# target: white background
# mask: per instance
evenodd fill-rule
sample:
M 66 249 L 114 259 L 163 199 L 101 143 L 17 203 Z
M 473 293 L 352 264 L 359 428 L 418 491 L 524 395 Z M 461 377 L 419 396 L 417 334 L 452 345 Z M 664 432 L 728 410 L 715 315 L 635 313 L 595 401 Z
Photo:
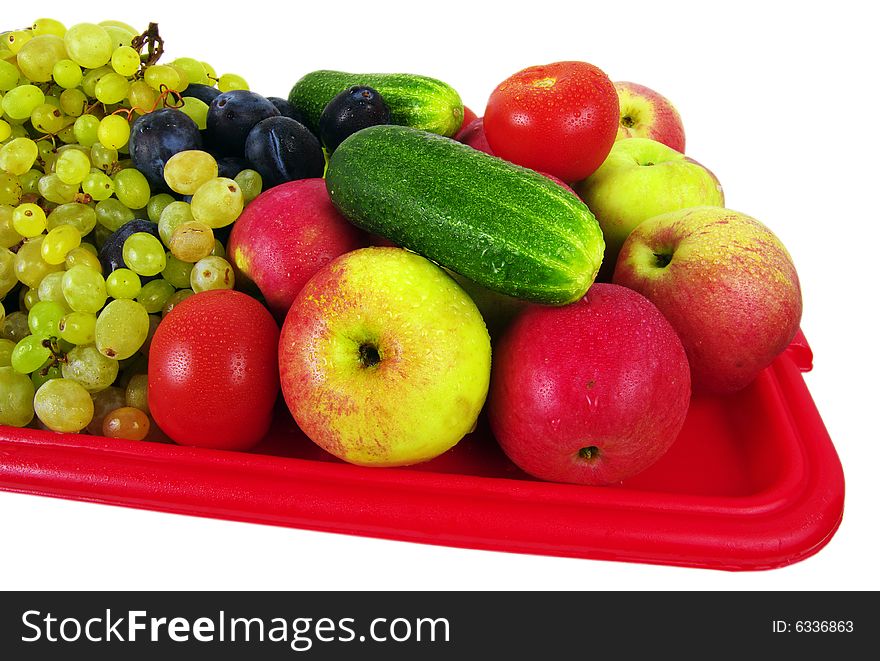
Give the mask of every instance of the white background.
M 39 12 L 67 23 L 116 19 L 141 27 L 151 20 L 159 21 L 169 57 L 192 56 L 211 62 L 218 71 L 242 73 L 256 92 L 285 97 L 294 80 L 317 68 L 410 72 L 432 75 L 450 82 L 479 115 L 494 85 L 525 66 L 567 59 L 587 60 L 605 70 L 613 80 L 628 80 L 651 86 L 673 100 L 684 119 L 688 154 L 712 168 L 725 188 L 728 206 L 763 220 L 784 240 L 799 267 L 805 302 L 803 327 L 815 353 L 815 370 L 805 377 L 838 449 L 847 479 L 846 513 L 839 532 L 819 555 L 790 567 L 766 572 L 734 573 L 460 550 L 211 520 L 0 492 L 0 589 L 180 589 L 878 589 L 878 404 L 876 331 L 878 218 L 877 192 L 880 181 L 877 56 L 868 3 L 674 2 L 508 2 L 495 9 L 476 2 L 391 3 L 379 0 L 296 3 L 186 3 L 179 0 L 117 5 L 86 1 L 73 4 L 49 0 L 39 3 Z M 28 3 L 5 3 L 1 28 L 21 28 L 34 21 Z

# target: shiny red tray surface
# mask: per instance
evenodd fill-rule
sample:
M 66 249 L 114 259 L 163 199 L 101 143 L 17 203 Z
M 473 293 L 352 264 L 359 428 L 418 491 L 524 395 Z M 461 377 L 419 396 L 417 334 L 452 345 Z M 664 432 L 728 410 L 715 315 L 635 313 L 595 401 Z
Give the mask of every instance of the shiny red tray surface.
M 589 487 L 542 482 L 529 478 L 505 458 L 483 422 L 452 450 L 431 462 L 406 469 L 363 468 L 338 462 L 306 439 L 281 407 L 272 430 L 255 450 L 247 453 L 206 450 L 159 443 L 134 442 L 0 426 L 0 489 L 203 516 L 471 548 L 736 570 L 773 568 L 801 560 L 819 551 L 837 530 L 843 513 L 844 479 L 839 459 L 800 372 L 810 369 L 813 355 L 801 335 L 748 389 L 729 397 L 695 397 L 682 433 L 668 453 L 647 471 L 615 487 Z

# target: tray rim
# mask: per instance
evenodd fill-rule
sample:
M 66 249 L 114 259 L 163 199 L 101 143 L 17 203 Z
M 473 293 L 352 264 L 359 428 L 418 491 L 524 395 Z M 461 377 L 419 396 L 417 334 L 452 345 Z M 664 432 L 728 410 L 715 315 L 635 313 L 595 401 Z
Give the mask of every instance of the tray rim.
M 796 355 L 784 354 L 755 383 L 785 414 L 793 436 L 800 440 L 802 462 L 780 482 L 748 496 L 705 496 L 621 488 L 584 487 L 477 475 L 369 468 L 305 459 L 103 439 L 84 435 L 58 435 L 44 431 L 0 427 L 0 490 L 225 519 L 469 548 L 734 570 L 765 569 L 792 564 L 817 552 L 829 541 L 841 523 L 845 488 L 839 459 L 799 371 L 805 367 Z M 335 519 L 316 508 L 298 508 L 287 501 L 294 496 L 316 495 L 329 485 L 345 491 L 379 491 L 387 512 L 415 497 L 435 498 L 439 492 L 446 508 L 466 498 L 474 509 L 490 515 L 500 505 L 516 505 L 531 513 L 525 519 L 541 527 L 532 510 L 552 508 L 557 518 L 548 525 L 567 525 L 578 518 L 569 512 L 587 507 L 601 510 L 603 518 L 652 524 L 655 535 L 660 530 L 682 547 L 664 552 L 660 545 L 638 544 L 638 531 L 622 526 L 610 545 L 595 544 L 602 535 L 601 525 L 569 543 L 541 543 L 519 525 L 511 524 L 509 537 L 493 538 L 492 531 L 442 529 L 410 519 L 401 528 L 390 524 L 388 513 L 369 520 Z M 211 483 L 224 485 L 229 491 L 219 503 L 199 500 L 197 488 L 176 502 L 173 493 L 143 495 L 113 475 L 101 475 L 104 481 L 88 481 L 89 470 L 77 471 L 63 467 L 66 460 L 95 456 L 148 473 L 159 465 L 173 460 L 175 473 L 186 474 L 210 493 Z M 234 486 L 259 478 L 289 486 L 273 500 L 268 493 L 250 501 L 234 494 Z M 789 537 L 767 547 L 758 534 L 782 522 L 792 525 Z M 723 553 L 712 547 L 712 522 L 732 532 Z M 820 485 L 829 493 L 820 512 L 811 497 Z M 705 539 L 694 546 L 677 539 L 688 534 Z M 825 458 L 817 467 L 815 460 L 817 452 Z M 273 506 L 260 512 L 260 507 L 271 502 Z M 803 521 L 813 522 L 806 530 Z

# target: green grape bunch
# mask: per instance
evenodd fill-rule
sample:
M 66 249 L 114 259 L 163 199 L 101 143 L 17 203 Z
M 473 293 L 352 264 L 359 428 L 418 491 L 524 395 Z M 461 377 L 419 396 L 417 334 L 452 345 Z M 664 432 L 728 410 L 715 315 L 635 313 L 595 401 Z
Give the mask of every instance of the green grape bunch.
M 205 129 L 208 104 L 184 93 L 190 85 L 209 86 L 220 92 L 248 88 L 246 81 L 233 73 L 219 76 L 210 64 L 188 56 L 161 62 L 166 47 L 155 23 L 143 32 L 116 20 L 67 26 L 52 18 L 39 18 L 28 28 L 0 32 L 0 425 L 29 426 L 56 432 L 101 434 L 136 441 L 164 438 L 149 416 L 147 360 L 151 338 L 162 318 L 185 299 L 205 290 L 234 287 L 234 275 L 220 238 L 262 188 L 260 174 L 247 168 L 233 178 L 221 177 L 216 157 L 202 150 L 188 150 L 173 156 L 164 169 L 166 189 L 156 191 L 128 157 L 132 123 L 148 113 L 174 107 Z M 129 231 L 130 223 L 149 223 L 148 231 Z

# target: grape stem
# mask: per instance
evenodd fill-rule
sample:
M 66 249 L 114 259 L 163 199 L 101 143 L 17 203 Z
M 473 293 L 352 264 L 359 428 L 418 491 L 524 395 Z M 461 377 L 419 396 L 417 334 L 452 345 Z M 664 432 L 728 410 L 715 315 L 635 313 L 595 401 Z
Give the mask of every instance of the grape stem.
M 158 23 L 150 22 L 146 31 L 140 35 L 132 39 L 131 46 L 140 53 L 140 52 L 146 44 L 147 51 L 146 59 L 142 62 L 142 70 L 156 63 L 160 58 L 164 52 L 164 41 L 159 33 Z

